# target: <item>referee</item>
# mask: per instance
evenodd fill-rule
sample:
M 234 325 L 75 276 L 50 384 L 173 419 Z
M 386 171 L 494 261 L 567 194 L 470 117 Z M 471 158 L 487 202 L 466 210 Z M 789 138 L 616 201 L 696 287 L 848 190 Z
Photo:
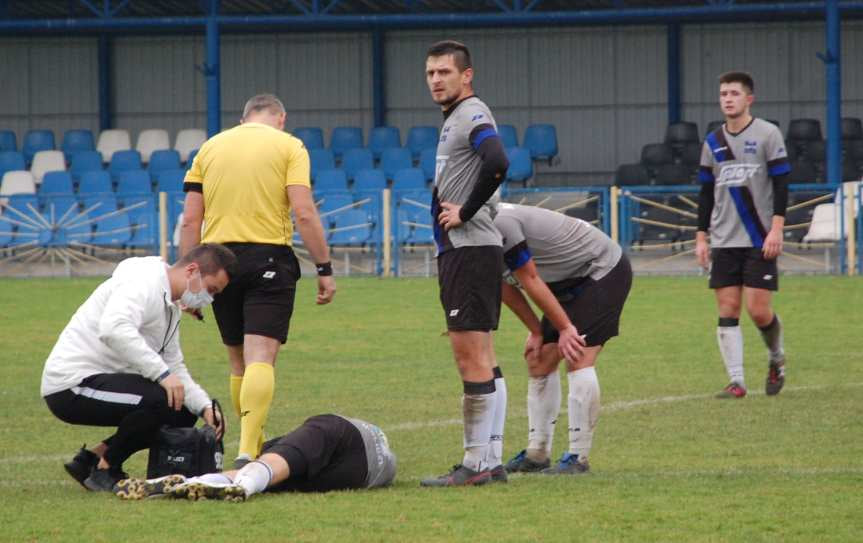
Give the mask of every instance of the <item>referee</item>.
M 200 242 L 223 243 L 237 255 L 237 271 L 228 288 L 214 298 L 213 308 L 223 342 L 227 349 L 231 368 L 230 387 L 232 403 L 241 422 L 239 452 L 235 465 L 241 466 L 259 455 L 263 437 L 263 430 L 274 393 L 274 366 L 280 345 L 286 342 L 300 270 L 299 263 L 292 249 L 293 226 L 291 212 L 304 245 L 316 264 L 318 276 L 317 304 L 326 304 L 332 301 L 336 289 L 325 236 L 311 193 L 309 155 L 301 141 L 283 131 L 286 115 L 282 102 L 272 94 L 261 94 L 248 99 L 240 125 L 216 135 L 203 144 L 185 178 L 184 187 L 186 194 L 180 245 L 181 256 Z

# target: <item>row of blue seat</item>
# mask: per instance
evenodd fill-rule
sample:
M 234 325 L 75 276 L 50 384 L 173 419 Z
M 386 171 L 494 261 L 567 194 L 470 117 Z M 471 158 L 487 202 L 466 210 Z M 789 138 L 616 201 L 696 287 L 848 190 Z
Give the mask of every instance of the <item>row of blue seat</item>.
M 102 155 L 97 151 L 82 151 L 73 155 L 68 163 L 68 168 L 74 177 L 78 178 L 83 172 L 101 170 L 103 169 Z M 152 153 L 147 169 L 154 178 L 161 171 L 181 169 L 183 166 L 178 152 L 174 150 L 160 150 Z M 106 170 L 113 175 L 129 170 L 138 170 L 143 168 L 140 152 L 133 150 L 127 150 L 114 152 Z M 0 180 L 7 171 L 26 170 L 27 161 L 25 156 L 19 151 L 0 151 Z M 196 153 L 194 150 L 187 161 L 186 166 L 190 165 Z
M 119 172 L 116 177 L 116 188 L 109 172 L 102 170 L 83 172 L 77 182 L 77 194 L 92 194 L 116 192 L 118 194 L 134 194 L 155 192 L 177 192 L 181 191 L 186 172 L 183 168 L 160 171 L 152 175 L 149 171 L 137 169 Z M 76 184 L 70 172 L 60 171 L 46 173 L 37 191 L 41 195 L 67 195 L 75 193 Z

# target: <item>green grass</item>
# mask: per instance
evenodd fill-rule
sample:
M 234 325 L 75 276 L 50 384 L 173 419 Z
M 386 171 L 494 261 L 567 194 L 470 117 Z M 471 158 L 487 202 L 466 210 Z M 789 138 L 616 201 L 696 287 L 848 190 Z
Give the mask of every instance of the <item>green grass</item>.
M 0 280 L 0 541 L 232 541 L 487 541 L 859 541 L 863 523 L 863 401 L 861 338 L 862 280 L 837 277 L 785 277 L 775 304 L 785 323 L 789 373 L 785 391 L 773 399 L 761 394 L 767 358 L 756 328 L 743 318 L 749 398 L 719 402 L 709 397 L 726 383 L 715 340 L 716 311 L 703 279 L 638 277 L 624 315 L 620 337 L 610 342 L 598 363 L 604 409 L 594 440 L 591 475 L 576 478 L 512 477 L 508 485 L 467 489 L 420 489 L 418 479 L 444 471 L 461 458 L 460 382 L 452 361 L 434 279 L 339 279 L 336 301 L 326 308 L 313 305 L 313 280 L 302 280 L 289 342 L 277 362 L 277 391 L 268 426 L 271 434 L 290 430 L 308 415 L 333 411 L 375 421 L 387 432 L 400 461 L 395 487 L 381 491 L 259 496 L 247 503 L 123 502 L 110 495 L 85 492 L 64 473 L 62 464 L 83 442 L 94 443 L 107 434 L 104 429 L 65 425 L 51 415 L 38 394 L 42 365 L 62 327 L 98 280 Z M 505 448 L 507 457 L 524 447 L 526 435 L 526 373 L 520 354 L 525 333 L 506 310 L 495 338 L 499 362 L 507 378 L 510 399 Z M 183 347 L 191 372 L 208 391 L 228 404 L 226 358 L 211 314 L 203 325 L 187 319 L 182 326 Z M 230 413 L 226 455 L 236 453 L 237 420 Z M 134 475 L 144 474 L 145 452 L 133 457 L 125 467 Z M 560 424 L 555 439 L 555 456 L 566 446 L 565 424 Z

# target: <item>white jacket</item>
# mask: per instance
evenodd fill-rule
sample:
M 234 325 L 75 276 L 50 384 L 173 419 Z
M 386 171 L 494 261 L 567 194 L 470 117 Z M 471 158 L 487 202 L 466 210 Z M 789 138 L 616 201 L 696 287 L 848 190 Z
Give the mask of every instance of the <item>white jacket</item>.
M 41 396 L 45 396 L 77 386 L 82 380 L 91 375 L 109 373 L 134 373 L 154 381 L 166 371 L 180 378 L 185 390 L 185 405 L 191 412 L 199 415 L 211 402 L 209 396 L 191 377 L 184 363 L 180 346 L 179 333 L 180 309 L 172 302 L 166 264 L 158 257 L 128 258 L 119 264 L 110 278 L 99 286 L 76 312 L 60 335 L 45 364 L 41 385 Z

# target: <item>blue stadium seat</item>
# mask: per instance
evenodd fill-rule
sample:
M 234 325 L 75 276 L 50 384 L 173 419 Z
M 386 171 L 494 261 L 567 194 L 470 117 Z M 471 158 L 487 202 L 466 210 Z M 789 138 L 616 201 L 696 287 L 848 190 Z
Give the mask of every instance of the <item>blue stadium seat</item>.
M 302 140 L 307 150 L 320 149 L 324 147 L 323 132 L 321 128 L 317 127 L 299 127 L 292 131 L 292 135 Z
M 178 152 L 174 150 L 157 150 L 152 153 L 150 159 L 148 166 L 148 171 L 151 177 L 155 180 L 160 172 L 168 170 L 176 170 L 181 168 L 180 156 Z
M 61 149 L 64 153 L 67 161 L 71 161 L 75 154 L 82 151 L 95 151 L 95 143 L 93 135 L 90 130 L 82 129 L 76 130 L 67 130 L 64 134 Z
M 130 219 L 127 213 L 118 213 L 113 215 L 100 217 L 96 220 L 91 242 L 97 245 L 118 247 L 126 245 L 132 238 L 132 232 Z
M 438 128 L 433 126 L 414 126 L 409 130 L 405 146 L 410 149 L 414 158 L 418 158 L 423 149 L 432 148 L 436 148 L 438 141 Z
M 506 176 L 507 181 L 525 182 L 533 176 L 533 165 L 530 151 L 522 147 L 515 147 L 506 149 L 507 157 L 510 163 Z
M 13 241 L 15 232 L 13 224 L 7 220 L 5 220 L 5 216 L 0 212 L 0 248 L 6 247 L 10 245 Z
M 517 132 L 515 127 L 513 125 L 504 124 L 496 126 L 502 144 L 505 149 L 518 146 Z
M 425 207 L 410 202 L 428 204 L 431 200 L 430 191 L 424 190 L 401 194 L 398 204 L 398 237 L 400 242 L 413 245 L 420 244 L 429 244 L 434 243 L 432 225 L 432 219 L 429 210 Z
M 73 183 L 71 174 L 66 171 L 54 171 L 46 173 L 41 184 L 38 189 L 38 195 L 64 194 L 73 194 Z
M 130 240 L 125 244 L 129 247 L 150 247 L 155 246 L 157 242 L 158 226 L 158 215 L 156 211 L 155 199 L 149 196 L 147 197 L 126 197 L 121 200 L 122 207 L 126 210 L 132 230 Z
M 162 170 L 157 174 L 156 179 L 157 184 L 156 188 L 157 192 L 182 192 L 183 188 L 183 184 L 186 173 L 185 169 Z
M 329 239 L 330 245 L 341 246 L 362 246 L 368 243 L 372 235 L 373 223 L 369 220 L 369 216 L 363 211 L 358 209 L 353 209 L 337 213 L 334 217 L 334 227 L 337 231 L 333 232 Z
M 434 180 L 436 167 L 436 147 L 430 147 L 422 150 L 419 161 L 420 166 L 427 181 L 431 182 Z
M 17 213 L 6 210 L 5 215 L 10 218 L 16 219 L 19 221 L 25 222 L 29 225 L 37 224 L 42 225 L 42 216 L 38 199 L 34 194 L 14 194 L 8 197 L 7 206 L 19 212 Z M 36 231 L 32 226 L 25 231 Z M 28 220 L 22 218 L 21 214 L 29 218 Z
M 529 150 L 532 158 L 535 159 L 550 160 L 558 154 L 558 146 L 555 126 L 551 124 L 534 124 L 527 127 L 525 133 L 523 146 Z
M 383 151 L 388 148 L 401 147 L 400 131 L 397 127 L 389 126 L 380 126 L 374 128 L 370 134 L 369 143 L 369 147 L 375 159 L 380 159 Z
M 54 133 L 49 130 L 31 130 L 26 133 L 22 147 L 22 152 L 27 163 L 31 163 L 36 152 L 44 150 L 54 150 L 55 146 Z
M 362 129 L 359 127 L 339 126 L 334 128 L 331 137 L 330 147 L 333 151 L 336 157 L 341 157 L 347 149 L 363 148 L 363 138 Z
M 348 189 L 348 179 L 343 169 L 326 169 L 318 172 L 314 182 L 314 189 L 316 192 L 321 191 L 344 191 Z
M 408 168 L 397 171 L 393 179 L 392 190 L 424 190 L 427 186 L 426 179 L 422 170 L 418 168 Z
M 42 209 L 42 213 L 49 222 L 54 225 L 61 225 L 72 221 L 79 215 L 79 203 L 75 197 L 71 195 L 47 195 L 41 197 Z
M 70 171 L 74 179 L 79 180 L 84 172 L 93 171 L 100 171 L 103 169 L 102 164 L 102 156 L 100 152 L 96 151 L 79 151 L 72 156 Z
M 15 151 L 4 151 L 0 153 L 0 180 L 6 172 L 13 171 L 26 170 L 26 163 L 22 153 Z
M 333 151 L 329 149 L 319 148 L 321 149 L 313 149 L 309 150 L 311 174 L 311 178 L 314 180 L 319 171 L 335 168 L 335 159 Z
M 397 171 L 413 167 L 412 155 L 409 149 L 400 147 L 396 147 L 386 149 L 382 152 L 380 166 L 387 179 L 393 179 Z
M 97 218 L 103 215 L 118 210 L 118 204 L 114 194 L 89 194 L 80 196 L 81 203 L 84 210 L 89 212 L 91 218 Z
M 199 149 L 195 149 L 191 151 L 190 150 L 185 166 L 187 169 L 191 168 L 195 158 L 199 151 Z
M 77 243 L 89 243 L 91 240 L 93 227 L 91 222 L 88 222 L 93 215 L 89 214 L 84 210 L 75 217 L 63 224 L 63 235 L 70 245 Z
M 315 191 L 315 199 L 318 206 L 319 212 L 324 213 L 347 207 L 354 203 L 353 198 L 350 193 L 333 191 L 327 192 L 328 191 L 319 192 Z
M 0 152 L 9 151 L 17 151 L 17 138 L 15 132 L 10 130 L 0 130 Z
M 372 169 L 374 166 L 371 151 L 365 148 L 353 148 L 345 151 L 342 163 L 342 169 L 344 169 L 349 181 L 351 181 L 359 170 L 366 169 Z
M 387 180 L 383 172 L 378 169 L 365 169 L 357 171 L 354 181 L 354 190 L 382 190 L 387 188 Z
M 137 170 L 131 170 L 123 171 L 118 174 L 118 182 L 116 192 L 119 195 L 133 195 L 148 194 L 152 192 L 150 175 L 144 170 L 141 169 Z
M 112 156 L 110 163 L 107 170 L 115 181 L 120 172 L 125 171 L 142 169 L 142 165 L 140 153 L 135 150 L 125 150 L 123 151 L 116 151 Z
M 110 176 L 107 171 L 101 170 L 99 171 L 88 171 L 83 173 L 79 182 L 78 192 L 81 196 L 104 193 L 111 193 L 113 189 Z

